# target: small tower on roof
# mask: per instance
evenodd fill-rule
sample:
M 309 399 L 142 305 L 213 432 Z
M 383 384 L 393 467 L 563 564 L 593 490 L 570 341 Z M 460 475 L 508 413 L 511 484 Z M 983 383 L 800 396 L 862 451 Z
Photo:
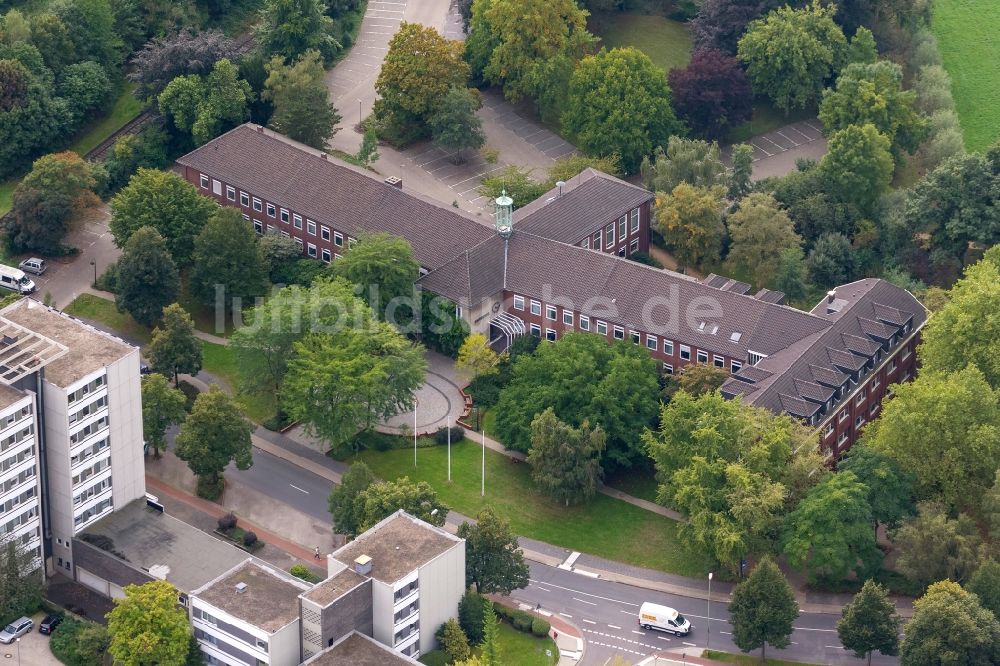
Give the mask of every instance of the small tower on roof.
M 512 232 L 512 215 L 513 199 L 507 195 L 505 188 L 500 195 L 495 201 L 495 227 L 499 236 L 505 239 L 509 238 Z

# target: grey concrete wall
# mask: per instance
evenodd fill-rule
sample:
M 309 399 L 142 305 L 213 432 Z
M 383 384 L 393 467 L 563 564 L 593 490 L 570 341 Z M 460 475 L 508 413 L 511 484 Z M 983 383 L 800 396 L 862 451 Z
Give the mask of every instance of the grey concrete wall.
M 141 392 L 139 365 L 139 349 L 133 348 L 131 353 L 107 367 L 109 405 L 111 454 L 113 483 L 112 494 L 115 509 L 123 507 L 131 501 L 145 495 L 145 472 L 144 467 Z
M 419 569 L 420 625 L 420 650 L 422 654 L 434 649 L 436 645 L 435 633 L 440 626 L 449 619 L 457 616 L 458 604 L 465 590 L 465 542 L 461 541 L 453 547 Z
M 372 580 L 367 580 L 322 611 L 322 630 L 323 648 L 327 647 L 349 633 L 354 630 L 369 636 L 373 636 L 373 619 Z

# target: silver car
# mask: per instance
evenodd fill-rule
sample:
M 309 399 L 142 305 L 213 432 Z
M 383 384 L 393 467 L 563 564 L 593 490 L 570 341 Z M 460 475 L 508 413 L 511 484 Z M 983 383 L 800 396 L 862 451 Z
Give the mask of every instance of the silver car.
M 27 617 L 22 617 L 7 625 L 0 633 L 0 643 L 5 644 L 10 644 L 23 635 L 31 631 L 34 625 L 32 620 Z
M 47 270 L 47 266 L 45 260 L 37 257 L 31 257 L 20 262 L 19 267 L 22 271 L 32 273 L 36 275 L 42 275 Z

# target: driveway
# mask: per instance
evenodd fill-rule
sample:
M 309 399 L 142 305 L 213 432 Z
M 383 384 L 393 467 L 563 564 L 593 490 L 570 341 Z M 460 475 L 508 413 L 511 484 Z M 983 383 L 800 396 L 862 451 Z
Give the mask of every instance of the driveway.
M 0 666 L 60 666 L 61 662 L 55 658 L 49 647 L 49 637 L 38 633 L 37 627 L 39 622 L 45 617 L 45 613 L 38 613 L 31 617 L 35 623 L 34 628 L 11 645 L 0 645 Z
M 781 176 L 796 170 L 796 160 L 803 159 L 819 160 L 826 153 L 827 147 L 826 140 L 822 133 L 822 128 L 818 119 L 810 119 L 792 123 L 772 131 L 753 137 L 746 142 L 753 147 L 753 165 L 752 180 L 759 180 L 773 176 Z M 723 152 L 728 161 L 729 146 Z

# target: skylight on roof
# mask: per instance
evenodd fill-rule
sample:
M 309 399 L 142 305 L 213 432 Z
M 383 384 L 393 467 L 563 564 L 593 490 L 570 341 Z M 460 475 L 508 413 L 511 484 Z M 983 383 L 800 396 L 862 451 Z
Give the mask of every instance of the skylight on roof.
M 735 331 L 730 336 L 730 341 L 734 343 L 738 343 L 740 341 L 742 334 L 741 332 Z

